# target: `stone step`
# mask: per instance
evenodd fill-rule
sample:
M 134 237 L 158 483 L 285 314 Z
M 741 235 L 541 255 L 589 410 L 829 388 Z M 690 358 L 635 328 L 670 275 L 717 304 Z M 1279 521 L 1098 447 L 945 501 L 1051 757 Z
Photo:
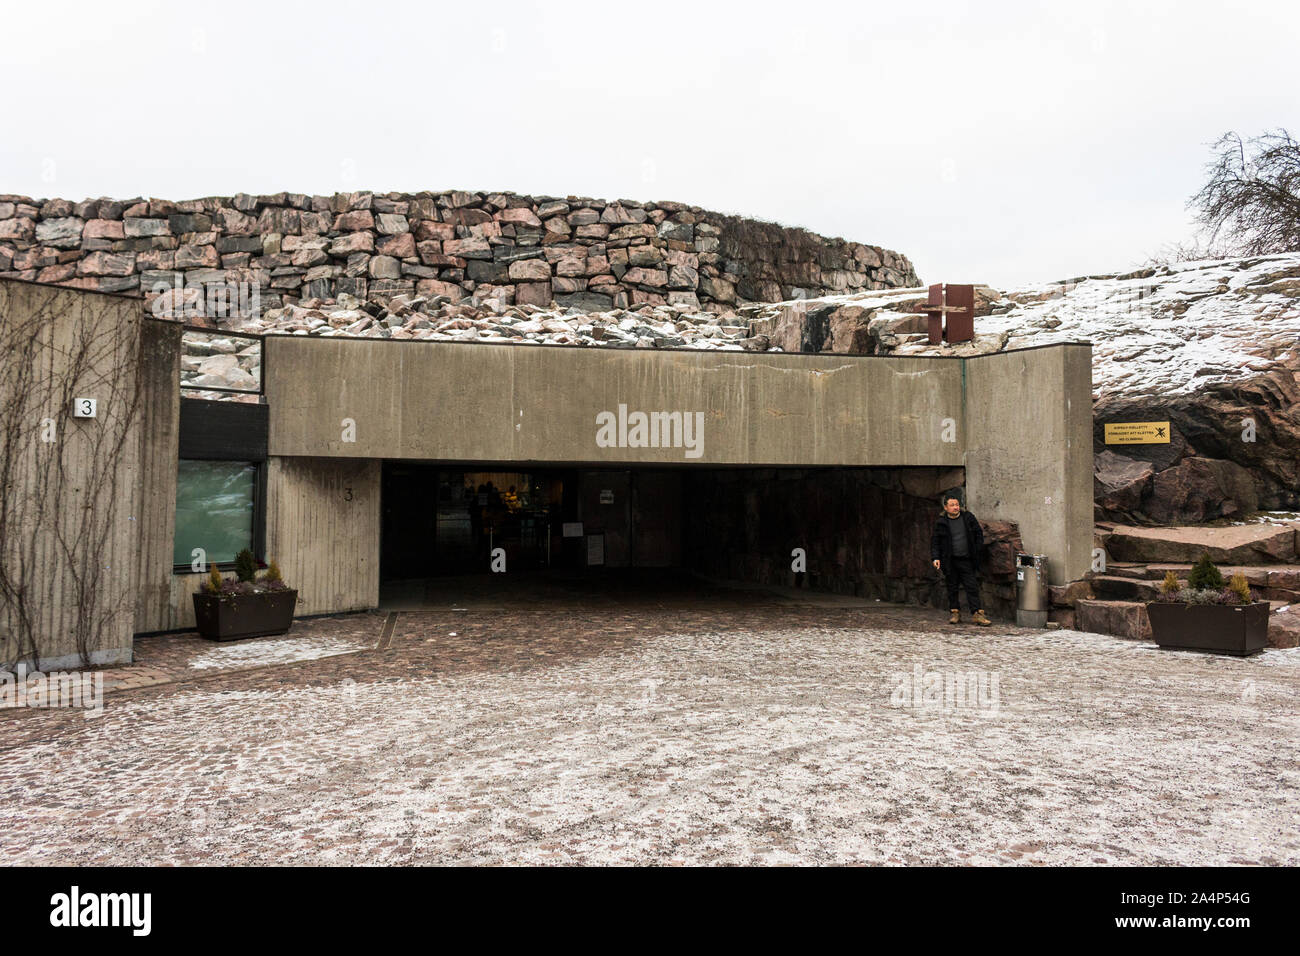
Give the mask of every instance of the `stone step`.
M 1144 602 L 1117 600 L 1090 600 L 1084 599 L 1076 602 L 1074 610 L 1075 629 L 1087 632 L 1106 634 L 1135 639 L 1151 640 L 1150 626 Z
M 1072 625 L 1075 630 L 1112 635 L 1132 639 L 1151 640 L 1151 631 L 1145 601 L 1121 600 L 1097 600 L 1081 599 L 1076 602 L 1072 614 Z M 1270 606 L 1269 642 L 1271 646 L 1284 648 L 1300 646 L 1300 607 L 1272 599 Z
M 1226 581 L 1239 572 L 1245 576 L 1248 584 L 1263 598 L 1271 600 L 1290 601 L 1300 601 L 1300 565 L 1220 565 L 1219 569 Z M 1107 564 L 1105 575 L 1093 575 L 1091 581 L 1103 576 L 1117 578 L 1161 582 L 1167 572 L 1171 571 L 1185 585 L 1193 565 L 1174 563 L 1151 563 L 1147 564 L 1116 562 L 1111 562 Z
M 1270 615 L 1270 619 L 1268 637 L 1270 645 L 1281 648 L 1287 648 L 1300 646 L 1300 604 L 1294 604 L 1282 609 L 1274 609 Z
M 1146 564 L 1110 561 L 1106 563 L 1105 573 L 1109 575 L 1140 579 L 1150 579 L 1151 575 Z
M 1115 575 L 1094 575 L 1090 580 L 1091 588 L 1096 599 L 1102 600 L 1145 601 L 1155 600 L 1159 595 L 1160 581 Z
M 1049 585 L 1049 596 L 1051 607 L 1071 607 L 1080 599 L 1090 599 L 1095 597 L 1090 581 L 1086 579 L 1073 581 L 1060 585 Z
M 1300 530 L 1300 521 L 1229 526 L 1140 527 L 1103 523 L 1097 525 L 1095 535 L 1106 552 L 1109 566 L 1113 562 L 1193 564 L 1205 552 L 1217 564 L 1252 565 L 1291 565 L 1298 560 L 1297 535 Z

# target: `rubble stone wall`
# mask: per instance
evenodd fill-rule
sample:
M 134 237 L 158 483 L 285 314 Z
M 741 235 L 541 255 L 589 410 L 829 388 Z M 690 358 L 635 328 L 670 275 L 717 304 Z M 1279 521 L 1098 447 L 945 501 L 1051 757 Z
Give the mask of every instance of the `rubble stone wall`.
M 616 201 L 455 191 L 417 194 L 359 192 L 320 196 L 286 193 L 205 198 L 178 202 L 154 199 L 68 201 L 0 194 L 0 275 L 109 292 L 150 294 L 157 284 L 198 286 L 220 281 L 257 284 L 263 308 L 348 294 L 363 300 L 407 294 L 520 304 L 576 306 L 589 311 L 675 303 L 725 312 L 742 303 L 918 285 L 912 265 L 904 256 L 886 249 L 708 211 L 681 203 Z

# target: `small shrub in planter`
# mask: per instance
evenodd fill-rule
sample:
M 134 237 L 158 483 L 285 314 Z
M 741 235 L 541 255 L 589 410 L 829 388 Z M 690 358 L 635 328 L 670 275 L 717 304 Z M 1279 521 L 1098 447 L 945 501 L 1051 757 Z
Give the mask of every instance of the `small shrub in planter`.
M 1200 590 L 1220 590 L 1227 586 L 1221 573 L 1215 565 L 1207 552 L 1204 552 L 1189 573 L 1188 586 L 1193 589 Z
M 1162 596 L 1176 594 L 1180 587 L 1178 580 L 1174 572 L 1170 569 L 1166 574 L 1161 585 L 1160 591 Z
M 202 590 L 193 596 L 197 629 L 202 637 L 212 640 L 233 640 L 286 633 L 291 627 L 298 592 L 284 585 L 277 563 L 271 562 L 266 575 L 259 581 L 256 576 L 256 562 L 251 553 L 246 550 L 236 557 L 236 580 L 223 579 L 214 566 Z
M 1256 601 L 1243 574 L 1237 572 L 1228 583 L 1205 552 L 1190 572 L 1187 587 L 1181 587 L 1172 571 L 1166 574 L 1157 600 L 1146 604 L 1153 638 L 1162 648 L 1193 650 L 1240 655 L 1256 654 L 1267 645 L 1268 614 L 1269 606 L 1266 601 Z
M 257 564 L 255 557 L 249 549 L 245 548 L 238 553 L 235 560 L 235 570 L 238 581 L 246 583 L 253 582 L 256 576 Z

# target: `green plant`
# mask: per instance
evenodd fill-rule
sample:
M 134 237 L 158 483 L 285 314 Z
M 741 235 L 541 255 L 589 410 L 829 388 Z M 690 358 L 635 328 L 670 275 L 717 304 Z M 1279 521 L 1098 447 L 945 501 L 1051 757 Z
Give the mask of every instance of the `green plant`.
M 1178 580 L 1174 572 L 1171 570 L 1166 572 L 1160 588 L 1161 595 L 1171 595 L 1176 593 L 1180 587 Z
M 212 594 L 220 593 L 222 586 L 222 577 L 215 565 L 211 565 L 210 568 L 207 582 L 205 584 L 205 590 Z
M 1242 572 L 1237 572 L 1231 576 L 1228 587 L 1236 596 L 1242 604 L 1249 604 L 1253 603 L 1253 597 L 1247 580 L 1245 576 Z
M 255 578 L 257 567 L 256 560 L 250 550 L 246 548 L 238 553 L 235 560 L 235 569 L 237 577 L 240 582 L 252 582 Z
M 282 583 L 282 575 L 278 564 L 275 560 L 271 560 L 268 565 L 267 571 L 265 576 L 267 583 Z
M 1204 552 L 1190 571 L 1188 582 L 1189 589 L 1198 590 L 1212 590 L 1223 589 L 1227 585 L 1222 575 L 1209 556 L 1208 552 Z
M 1236 598 L 1233 593 L 1224 589 L 1202 589 L 1184 588 L 1177 592 L 1176 598 L 1178 602 L 1195 605 L 1219 605 L 1236 603 Z

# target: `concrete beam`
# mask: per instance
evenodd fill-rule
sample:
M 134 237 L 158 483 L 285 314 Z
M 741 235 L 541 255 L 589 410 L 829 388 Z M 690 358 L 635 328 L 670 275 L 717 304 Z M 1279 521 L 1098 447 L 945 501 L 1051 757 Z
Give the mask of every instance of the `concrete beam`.
M 662 351 L 273 337 L 265 340 L 271 455 L 613 465 L 649 464 L 855 466 L 961 465 L 961 368 L 959 360 L 928 357 L 899 358 L 730 352 Z M 687 454 L 684 440 L 678 447 L 600 447 L 597 416 L 604 411 L 618 417 L 620 405 L 631 412 L 697 412 L 704 426 L 698 455 Z M 355 423 L 355 441 L 345 441 L 345 419 Z

